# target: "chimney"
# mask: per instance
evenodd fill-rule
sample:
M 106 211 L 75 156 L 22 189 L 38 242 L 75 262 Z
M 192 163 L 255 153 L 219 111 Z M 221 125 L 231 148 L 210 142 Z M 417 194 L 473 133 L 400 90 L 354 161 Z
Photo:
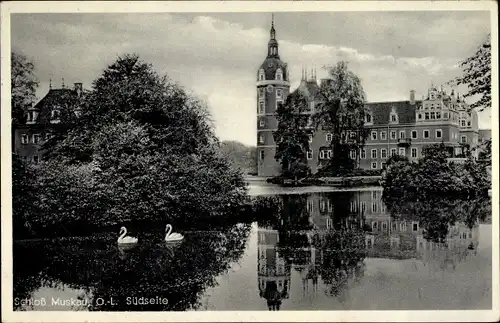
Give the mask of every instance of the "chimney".
M 413 105 L 415 104 L 415 90 L 410 90 L 410 104 Z
M 74 90 L 78 93 L 76 94 L 80 95 L 82 91 L 82 83 L 74 83 Z

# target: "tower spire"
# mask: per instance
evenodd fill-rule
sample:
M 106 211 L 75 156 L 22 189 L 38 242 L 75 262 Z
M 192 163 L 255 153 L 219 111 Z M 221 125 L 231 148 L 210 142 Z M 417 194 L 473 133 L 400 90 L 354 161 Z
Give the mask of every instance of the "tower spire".
M 50 78 L 49 81 L 49 89 L 52 89 L 52 78 Z
M 274 27 L 274 13 L 272 13 L 272 19 L 270 33 L 270 39 L 268 43 L 268 57 L 278 58 L 279 60 L 278 47 L 278 43 L 276 39 L 276 31 Z

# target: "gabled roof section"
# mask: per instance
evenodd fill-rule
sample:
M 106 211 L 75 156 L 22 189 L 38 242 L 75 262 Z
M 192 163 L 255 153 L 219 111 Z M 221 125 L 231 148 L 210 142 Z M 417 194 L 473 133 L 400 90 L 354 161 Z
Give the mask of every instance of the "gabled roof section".
M 78 96 L 77 91 L 72 89 L 64 88 L 62 89 L 50 89 L 48 93 L 35 105 L 32 109 L 40 111 L 39 112 L 37 123 L 42 124 L 50 123 L 50 119 L 52 111 L 57 108 L 59 109 L 62 114 L 63 112 L 69 108 L 71 109 L 76 102 Z
M 318 92 L 319 88 L 319 86 L 316 81 L 310 80 L 311 81 L 302 80 L 298 87 L 294 92 L 298 91 L 309 99 L 315 98 Z
M 395 101 L 393 102 L 388 102 L 366 103 L 365 106 L 366 109 L 371 112 L 374 125 L 385 125 L 390 123 L 390 117 L 391 111 L 395 111 L 398 117 L 399 124 L 413 124 L 416 122 L 416 118 L 415 114 L 417 106 L 421 104 L 421 101 L 416 101 L 414 105 L 410 105 L 410 101 Z

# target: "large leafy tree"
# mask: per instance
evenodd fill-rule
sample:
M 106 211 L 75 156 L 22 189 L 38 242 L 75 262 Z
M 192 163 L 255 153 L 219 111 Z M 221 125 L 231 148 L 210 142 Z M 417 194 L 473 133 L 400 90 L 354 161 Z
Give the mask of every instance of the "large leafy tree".
M 326 169 L 334 173 L 340 174 L 352 170 L 355 166 L 355 162 L 350 156 L 351 151 L 358 152 L 366 140 L 367 132 L 364 126 L 364 106 L 366 96 L 363 89 L 360 78 L 350 71 L 346 62 L 341 61 L 334 66 L 328 68 L 329 77 L 327 81 L 322 83 L 317 94 L 317 102 L 314 118 L 316 127 L 332 133 L 331 148 L 333 152 L 333 157 L 327 162 Z
M 487 39 L 477 50 L 473 55 L 460 63 L 460 66 L 463 71 L 463 75 L 456 78 L 450 82 L 450 84 L 457 85 L 463 84 L 468 86 L 469 91 L 463 96 L 468 97 L 478 95 L 480 96 L 479 100 L 470 105 L 471 110 L 477 108 L 480 112 L 486 108 L 491 107 L 491 35 L 488 35 Z
M 307 162 L 307 152 L 309 149 L 309 136 L 313 133 L 312 128 L 308 126 L 310 116 L 307 112 L 307 98 L 297 91 L 287 97 L 285 104 L 279 105 L 277 110 L 276 117 L 278 124 L 277 130 L 273 132 L 274 139 L 277 144 L 275 158 L 282 166 L 282 173 L 294 176 L 303 176 L 308 173 Z
M 165 77 L 158 76 L 151 65 L 141 61 L 137 55 L 124 55 L 109 66 L 98 79 L 93 82 L 92 88 L 84 97 L 81 103 L 81 116 L 62 140 L 48 149 L 48 167 L 58 167 L 63 164 L 68 170 L 73 165 L 86 165 L 94 184 L 90 195 L 80 199 L 97 199 L 103 206 L 97 217 L 86 215 L 90 219 L 102 219 L 106 224 L 130 221 L 173 221 L 191 223 L 195 220 L 222 217 L 239 206 L 246 196 L 245 186 L 240 171 L 232 168 L 230 163 L 222 154 L 219 141 L 215 136 L 206 105 L 187 93 L 182 87 Z M 60 192 L 61 197 L 68 192 Z M 50 203 L 58 203 L 56 198 Z
M 33 63 L 25 55 L 15 52 L 11 52 L 11 109 L 12 121 L 14 124 L 25 123 L 26 119 L 27 109 L 33 104 L 36 99 L 36 90 L 39 84 L 34 72 L 35 68 Z

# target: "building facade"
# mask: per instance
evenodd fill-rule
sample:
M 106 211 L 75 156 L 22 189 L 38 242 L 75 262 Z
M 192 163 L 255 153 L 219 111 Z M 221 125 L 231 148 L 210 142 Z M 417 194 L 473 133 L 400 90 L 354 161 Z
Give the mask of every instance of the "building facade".
M 387 160 L 393 155 L 402 155 L 414 161 L 422 157 L 422 149 L 428 145 L 442 143 L 449 148 L 452 157 L 463 157 L 466 149 L 470 149 L 477 158 L 477 151 L 472 149 L 478 146 L 479 140 L 478 117 L 476 111 L 469 111 L 469 106 L 461 96 L 453 91 L 449 93 L 432 85 L 420 101 L 415 99 L 415 91 L 410 90 L 408 100 L 400 101 L 365 103 L 365 128 L 369 134 L 361 151 L 351 151 L 351 158 L 355 160 L 358 167 L 363 169 L 382 170 Z M 276 145 L 272 134 L 277 128 L 275 113 L 279 103 L 283 103 L 290 92 L 290 79 L 286 63 L 281 62 L 278 53 L 278 44 L 273 22 L 271 29 L 267 56 L 257 73 L 257 155 L 258 175 L 268 177 L 280 175 L 281 165 L 275 159 Z M 324 160 L 334 158 L 330 145 L 332 135 L 320 129 L 310 137 L 310 149 L 307 153 L 308 165 L 313 173 L 317 172 Z M 307 97 L 309 114 L 314 114 L 315 105 L 320 103 L 316 95 L 322 83 L 330 81 L 324 78 L 319 84 L 313 70 L 309 78 L 303 70 L 301 83 L 296 90 Z
M 64 87 L 56 89 L 50 88 L 47 94 L 37 103 L 28 109 L 25 123 L 12 125 L 12 146 L 13 152 L 19 155 L 25 162 L 38 163 L 42 160 L 42 148 L 44 143 L 51 139 L 59 128 L 64 127 L 80 114 L 77 103 L 82 94 L 82 83 L 75 83 L 73 88 L 68 88 Z

